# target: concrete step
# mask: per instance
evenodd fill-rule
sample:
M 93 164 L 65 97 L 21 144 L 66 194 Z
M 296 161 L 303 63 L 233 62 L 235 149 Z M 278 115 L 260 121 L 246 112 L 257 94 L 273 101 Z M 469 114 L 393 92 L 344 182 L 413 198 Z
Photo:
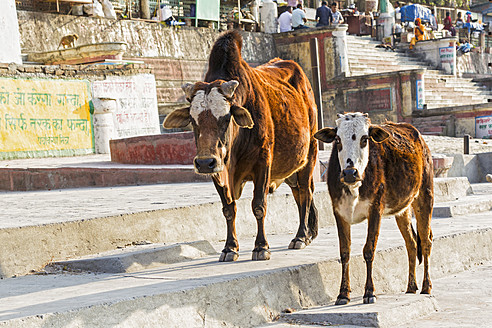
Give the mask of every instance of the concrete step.
M 303 310 L 297 312 L 281 314 L 279 322 L 293 323 L 298 324 L 329 326 L 338 326 L 375 327 L 388 328 L 397 326 L 417 320 L 419 318 L 427 316 L 439 310 L 436 298 L 426 295 L 406 295 L 385 295 L 378 297 L 377 302 L 368 306 L 363 304 L 361 299 L 355 299 L 356 305 L 350 304 L 340 306 L 334 305 Z
M 488 195 L 471 195 L 464 198 L 458 200 L 440 203 L 435 205 L 433 212 L 433 217 L 451 217 L 463 215 L 473 213 L 477 213 L 486 211 L 490 211 L 492 208 L 492 198 Z
M 83 271 L 90 272 L 117 273 L 127 273 L 140 271 L 158 267 L 168 264 L 184 262 L 212 255 L 218 255 L 217 251 L 213 248 L 209 241 L 204 240 L 194 242 L 171 244 L 173 245 L 159 244 L 154 244 L 144 241 L 115 250 L 91 255 L 76 259 L 49 263 L 41 272 L 51 273 L 67 271 L 72 272 L 79 272 Z
M 212 183 L 182 183 L 144 186 L 102 188 L 91 188 L 74 190 L 15 193 L 4 193 L 0 199 L 0 206 L 4 209 L 0 214 L 0 238 L 2 245 L 0 252 L 0 278 L 28 274 L 31 270 L 39 271 L 49 262 L 62 261 L 113 250 L 144 241 L 154 243 L 175 243 L 202 240 L 217 241 L 225 238 L 225 220 L 222 215 L 222 205 Z M 296 231 L 298 227 L 298 212 L 289 187 L 283 183 L 274 193 L 268 196 L 267 218 L 265 228 L 268 235 Z M 237 203 L 238 209 L 236 227 L 239 238 L 252 236 L 256 230 L 256 222 L 251 212 L 252 184 L 247 182 L 241 198 Z M 435 202 L 446 201 L 466 196 L 470 187 L 467 178 L 435 178 Z M 330 198 L 325 183 L 317 183 L 313 198 L 320 216 L 319 227 L 328 227 L 334 224 Z M 23 206 L 17 206 L 21 196 Z
M 400 309 L 400 312 L 394 313 L 394 320 L 399 318 L 402 322 L 409 315 L 413 314 L 415 317 L 403 324 L 397 322 L 391 327 L 410 328 L 442 328 L 443 326 L 455 328 L 468 327 L 487 327 L 492 319 L 492 311 L 490 311 L 489 301 L 492 296 L 492 279 L 484 277 L 492 277 L 492 263 L 487 262 L 479 266 L 475 266 L 465 271 L 438 279 L 433 279 L 433 299 L 438 305 L 438 310 L 432 312 L 428 315 L 423 317 L 418 318 L 419 312 L 410 311 L 415 309 L 410 306 L 408 310 L 404 309 L 399 308 L 398 304 L 394 306 L 390 305 L 388 312 L 381 310 L 382 317 L 389 312 L 391 313 L 395 309 Z M 302 324 L 296 321 L 285 322 L 283 318 L 289 315 L 282 313 L 278 322 L 262 326 L 265 328 L 290 328 L 301 327 L 303 328 L 324 327 L 320 325 Z M 372 306 L 358 304 L 354 306 L 363 309 L 369 312 Z M 399 296 L 397 295 L 385 295 L 385 297 L 402 298 L 410 295 Z M 347 327 L 358 328 L 361 326 L 349 325 L 340 325 L 340 327 Z M 456 296 L 460 297 L 461 302 L 456 302 Z M 458 289 L 454 288 L 449 288 L 449 286 L 460 286 Z M 377 324 L 369 326 L 377 327 L 381 325 Z M 293 313 L 301 313 L 306 311 L 304 310 Z
M 252 327 L 264 325 L 273 321 L 286 309 L 297 310 L 333 304 L 339 289 L 340 269 L 337 235 L 335 227 L 320 230 L 318 238 L 304 250 L 288 250 L 287 245 L 293 235 L 276 235 L 269 238 L 272 254 L 271 261 L 249 261 L 254 238 L 240 239 L 240 243 L 248 245 L 240 253 L 240 260 L 234 263 L 217 262 L 217 256 L 200 258 L 186 263 L 177 263 L 139 272 L 119 274 L 101 274 L 75 273 L 33 275 L 0 280 L 0 322 L 3 327 L 13 328 L 24 327 L 65 327 L 69 326 L 100 327 L 126 327 L 161 326 L 164 321 L 167 327 Z M 381 302 L 371 305 L 359 305 L 365 281 L 365 264 L 361 254 L 367 231 L 366 224 L 352 225 L 352 251 L 350 263 L 353 302 L 347 308 L 360 308 L 370 312 L 378 312 L 378 318 L 389 312 L 373 310 L 379 303 L 383 306 L 388 295 L 395 295 L 402 299 L 411 299 L 411 303 L 432 299 L 416 295 L 403 295 L 407 281 L 407 256 L 403 241 L 394 219 L 382 221 L 375 260 L 373 276 L 377 295 Z M 433 221 L 434 240 L 431 258 L 430 274 L 434 281 L 462 271 L 466 268 L 490 259 L 492 251 L 491 211 L 480 215 L 473 214 L 457 218 Z M 422 279 L 422 266 L 418 266 L 417 280 L 420 287 Z M 391 305 L 388 311 L 395 310 Z M 449 286 L 440 287 L 449 290 Z

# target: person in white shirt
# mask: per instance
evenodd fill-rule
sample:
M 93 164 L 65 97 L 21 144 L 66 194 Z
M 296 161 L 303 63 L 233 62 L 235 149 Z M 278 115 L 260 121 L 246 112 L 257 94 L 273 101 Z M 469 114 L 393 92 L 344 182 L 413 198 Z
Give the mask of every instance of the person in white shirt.
M 333 2 L 331 6 L 332 16 L 332 25 L 336 25 L 341 24 L 345 21 L 344 20 L 341 14 L 337 9 L 338 6 L 336 2 Z
M 308 28 L 308 27 L 304 25 L 307 21 L 306 15 L 303 9 L 303 5 L 302 4 L 298 4 L 296 9 L 292 12 L 292 26 L 294 30 L 303 29 Z
M 288 6 L 286 11 L 285 11 L 279 16 L 278 20 L 280 32 L 284 32 L 291 31 L 292 29 L 292 7 Z

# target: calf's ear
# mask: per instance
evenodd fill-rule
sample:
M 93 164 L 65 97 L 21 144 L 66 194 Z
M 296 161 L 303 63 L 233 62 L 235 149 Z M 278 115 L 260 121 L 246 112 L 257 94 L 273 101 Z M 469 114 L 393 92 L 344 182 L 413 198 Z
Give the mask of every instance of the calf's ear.
M 248 110 L 240 106 L 233 105 L 232 107 L 231 105 L 231 113 L 234 120 L 240 127 L 249 129 L 253 128 L 254 124 L 252 117 Z
M 169 114 L 165 119 L 163 123 L 163 127 L 168 129 L 173 128 L 181 128 L 187 126 L 190 122 L 190 109 L 191 108 L 187 107 L 185 108 L 181 108 L 174 111 Z
M 327 127 L 329 128 L 324 128 L 318 131 L 314 134 L 314 137 L 319 140 L 326 143 L 330 143 L 334 141 L 337 134 L 337 128 L 333 128 Z
M 181 87 L 184 92 L 186 97 L 189 102 L 191 98 L 192 98 L 195 84 L 190 82 L 184 83 Z
M 370 126 L 369 129 L 369 135 L 374 142 L 379 143 L 383 142 L 384 141 L 390 137 L 390 135 L 387 131 L 382 128 L 378 126 Z

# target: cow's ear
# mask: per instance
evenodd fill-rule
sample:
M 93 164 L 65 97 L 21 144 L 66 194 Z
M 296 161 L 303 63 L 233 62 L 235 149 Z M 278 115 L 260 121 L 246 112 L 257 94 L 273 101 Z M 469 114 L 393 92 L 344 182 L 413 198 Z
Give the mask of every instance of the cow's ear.
M 195 84 L 190 82 L 184 83 L 181 87 L 185 94 L 188 101 L 192 98 Z
M 369 135 L 374 142 L 379 143 L 383 142 L 384 141 L 390 137 L 390 135 L 387 131 L 382 128 L 378 126 L 370 126 L 369 129 Z
M 239 82 L 235 80 L 231 80 L 227 82 L 225 82 L 221 85 L 221 89 L 223 93 L 226 97 L 231 98 L 234 93 L 236 89 L 239 84 Z
M 187 107 L 185 108 L 181 108 L 174 111 L 167 115 L 163 123 L 163 127 L 168 129 L 173 128 L 181 128 L 187 126 L 190 122 L 190 109 L 191 108 Z
M 231 113 L 234 120 L 240 127 L 249 129 L 253 128 L 254 124 L 252 117 L 248 110 L 240 106 L 233 105 L 232 107 L 231 105 Z
M 314 134 L 314 137 L 319 140 L 326 143 L 330 143 L 334 141 L 337 134 L 337 128 L 331 128 L 327 127 L 329 128 L 324 128 L 318 131 Z

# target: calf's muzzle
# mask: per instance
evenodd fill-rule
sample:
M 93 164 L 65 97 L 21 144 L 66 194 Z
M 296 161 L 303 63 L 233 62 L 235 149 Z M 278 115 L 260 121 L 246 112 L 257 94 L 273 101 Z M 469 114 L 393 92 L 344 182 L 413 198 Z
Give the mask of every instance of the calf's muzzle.
M 352 167 L 342 170 L 341 179 L 342 182 L 347 184 L 351 184 L 355 183 L 360 180 L 360 178 L 358 170 L 355 168 Z

